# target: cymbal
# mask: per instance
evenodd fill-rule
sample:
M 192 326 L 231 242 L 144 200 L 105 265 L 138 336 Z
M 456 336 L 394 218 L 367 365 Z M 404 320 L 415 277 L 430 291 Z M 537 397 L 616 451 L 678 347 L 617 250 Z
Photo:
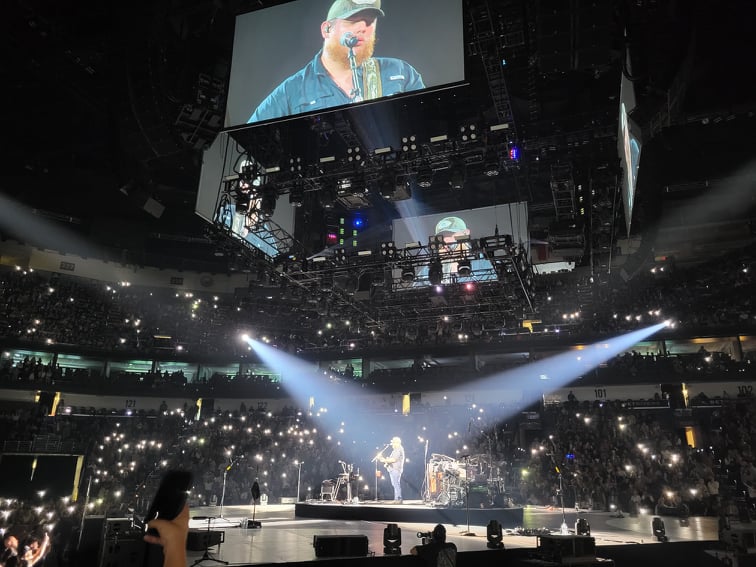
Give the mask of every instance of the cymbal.
M 443 460 L 454 461 L 455 459 L 446 455 L 434 453 L 431 454 L 431 459 L 434 460 Z

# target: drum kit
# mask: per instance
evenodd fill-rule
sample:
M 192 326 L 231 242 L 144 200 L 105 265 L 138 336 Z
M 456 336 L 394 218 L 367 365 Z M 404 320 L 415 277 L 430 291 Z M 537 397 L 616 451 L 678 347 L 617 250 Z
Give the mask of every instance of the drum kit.
M 496 463 L 487 455 L 470 455 L 457 459 L 445 455 L 433 453 L 427 465 L 427 479 L 426 502 L 436 506 L 465 506 L 465 499 L 467 495 L 471 507 L 487 507 L 503 505 L 505 492 L 504 480 L 500 475 L 500 468 L 503 463 Z

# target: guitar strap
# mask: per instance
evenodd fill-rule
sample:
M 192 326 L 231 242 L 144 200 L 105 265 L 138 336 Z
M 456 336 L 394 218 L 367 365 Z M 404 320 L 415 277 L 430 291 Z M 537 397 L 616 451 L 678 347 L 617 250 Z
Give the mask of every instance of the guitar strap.
M 371 57 L 363 63 L 363 99 L 366 100 L 376 99 L 382 97 L 382 83 L 380 73 L 380 67 L 378 61 L 374 58 Z

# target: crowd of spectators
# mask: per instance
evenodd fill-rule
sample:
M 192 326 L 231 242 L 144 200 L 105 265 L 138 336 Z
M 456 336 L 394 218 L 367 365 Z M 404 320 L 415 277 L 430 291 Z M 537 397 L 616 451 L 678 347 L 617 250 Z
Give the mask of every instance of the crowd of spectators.
M 408 460 L 404 477 L 408 494 L 423 497 L 429 451 L 456 459 L 475 454 L 476 473 L 469 472 L 469 480 L 497 479 L 488 489 L 505 492 L 512 503 L 545 506 L 570 506 L 623 513 L 728 514 L 735 500 L 749 508 L 756 500 L 756 453 L 752 444 L 756 406 L 749 396 L 704 408 L 691 417 L 695 447 L 678 424 L 671 408 L 640 410 L 618 403 L 582 403 L 573 399 L 560 405 L 537 408 L 527 428 L 518 428 L 523 408 L 431 406 L 421 404 L 407 417 L 375 411 L 373 428 L 353 427 L 289 407 L 275 414 L 262 409 L 241 407 L 197 416 L 195 407 L 163 408 L 153 414 L 117 415 L 97 410 L 49 417 L 35 405 L 0 406 L 2 441 L 20 447 L 66 446 L 85 455 L 80 489 L 87 485 L 87 496 L 74 501 L 46 496 L 20 498 L 1 492 L 0 528 L 23 545 L 41 545 L 47 532 L 59 557 L 82 513 L 126 514 L 143 511 L 164 470 L 183 467 L 195 473 L 191 505 L 233 505 L 253 503 L 252 484 L 258 480 L 264 499 L 345 497 L 329 491 L 347 463 L 354 466 L 354 495 L 361 499 L 385 498 L 392 489 L 370 460 L 392 434 L 404 437 Z M 239 303 L 231 296 L 202 298 L 166 290 L 147 290 L 24 270 L 3 270 L 0 274 L 0 340 L 36 347 L 60 343 L 107 354 L 187 353 L 196 356 L 241 356 L 248 351 L 237 335 L 260 305 Z M 540 278 L 542 326 L 567 332 L 612 334 L 646 325 L 649 319 L 672 318 L 682 326 L 746 330 L 754 326 L 752 257 L 742 252 L 692 269 L 641 270 L 627 282 L 580 281 L 581 293 L 555 276 Z M 114 389 L 201 396 L 254 392 L 280 396 L 278 381 L 269 375 L 215 373 L 200 379 L 188 379 L 181 371 L 135 373 L 62 367 L 53 359 L 0 360 L 0 384 Z M 626 353 L 591 372 L 599 383 L 659 382 L 659 376 L 674 376 L 676 381 L 751 377 L 753 366 L 748 351 L 740 357 L 702 349 L 694 353 Z M 331 368 L 335 381 L 359 382 L 363 387 L 417 389 L 430 382 L 439 387 L 495 370 L 491 367 L 449 367 L 418 364 L 403 368 L 380 369 L 364 375 L 353 368 Z M 339 344 L 339 331 L 311 340 L 317 326 L 285 330 L 285 317 L 278 319 L 273 340 L 286 347 Z M 496 365 L 496 371 L 528 362 L 529 358 Z
M 691 515 L 725 515 L 754 517 L 756 498 L 756 475 L 753 419 L 756 415 L 756 403 L 752 397 L 725 400 L 718 408 L 690 415 L 696 446 L 690 445 L 684 429 L 676 425 L 674 413 L 660 410 L 633 411 L 615 403 L 589 404 L 573 402 L 546 409 L 544 417 L 547 435 L 534 441 L 529 448 L 528 475 L 523 477 L 520 490 L 524 502 L 541 504 L 549 500 L 553 507 L 565 506 L 632 514 Z
M 0 337 L 37 345 L 66 343 L 92 349 L 131 353 L 178 352 L 200 356 L 243 355 L 248 348 L 238 337 L 254 321 L 255 330 L 284 349 L 301 350 L 341 347 L 355 334 L 354 325 L 334 324 L 328 313 L 301 306 L 294 308 L 276 297 L 241 297 L 141 287 L 25 270 L 3 269 L 0 273 Z M 750 251 L 738 251 L 722 258 L 690 267 L 676 267 L 672 263 L 656 268 L 643 267 L 627 281 L 620 277 L 584 279 L 565 274 L 537 275 L 535 313 L 540 322 L 532 329 L 538 334 L 558 331 L 586 336 L 616 334 L 668 318 L 688 329 L 749 329 L 756 326 L 756 310 L 750 290 L 755 286 Z M 371 337 L 371 344 L 433 344 L 441 341 L 460 341 L 450 325 L 448 333 L 429 332 L 408 337 L 390 328 Z M 505 341 L 510 334 L 523 331 L 519 321 L 499 321 L 505 332 L 468 334 L 464 341 Z
M 696 415 L 694 448 L 669 409 L 636 410 L 619 403 L 566 402 L 525 414 L 499 405 L 426 407 L 407 416 L 361 411 L 359 421 L 375 422 L 374 428 L 287 407 L 276 414 L 258 409 L 217 410 L 203 417 L 184 408 L 169 409 L 168 403 L 152 416 L 70 415 L 48 416 L 35 405 L 17 405 L 0 413 L 4 442 L 58 439 L 59 444 L 77 439 L 84 461 L 77 503 L 69 500 L 71 493 L 45 497 L 46 487 L 35 487 L 40 497 L 23 499 L 11 493 L 0 494 L 0 528 L 22 540 L 53 533 L 53 546 L 60 554 L 83 512 L 116 516 L 144 513 L 163 473 L 172 467 L 191 470 L 196 481 L 189 504 L 212 506 L 253 504 L 252 485 L 257 480 L 265 503 L 284 499 L 345 499 L 345 486 L 339 494 L 332 494 L 333 481 L 344 472 L 341 462 L 354 466 L 353 495 L 362 500 L 391 498 L 389 480 L 370 464 L 382 443 L 394 434 L 404 437 L 407 459 L 403 481 L 410 499 L 424 497 L 428 462 L 439 454 L 462 464 L 464 455 L 474 455 L 467 479 L 489 489 L 490 500 L 475 505 L 511 504 L 576 508 L 634 514 L 717 515 L 728 510 L 726 502 L 737 500 L 749 506 L 756 501 L 756 452 L 753 445 L 756 402 L 750 397 L 723 402 Z M 495 500 L 495 492 L 504 492 L 506 500 Z M 520 421 L 526 419 L 531 427 L 520 428 Z M 13 490 L 8 482 L 2 490 Z
M 681 514 L 718 514 L 718 481 L 721 470 L 708 439 L 698 438 L 695 448 L 687 444 L 682 432 L 674 425 L 674 417 L 669 411 L 651 410 L 642 411 L 628 410 L 616 403 L 582 404 L 574 402 L 546 409 L 544 419 L 549 425 L 545 429 L 550 435 L 535 440 L 530 447 L 529 474 L 523 480 L 521 491 L 525 502 L 540 503 L 549 500 L 553 506 L 561 506 L 564 497 L 565 506 L 630 513 Z
M 286 395 L 282 385 L 287 378 L 276 374 L 260 374 L 249 372 L 230 374 L 214 372 L 208 376 L 188 378 L 182 371 L 130 372 L 112 369 L 107 377 L 98 370 L 62 367 L 52 359 L 46 362 L 39 357 L 26 357 L 16 362 L 10 357 L 0 358 L 0 386 L 22 388 L 66 388 L 73 392 L 90 393 L 138 394 L 195 397 L 245 396 L 279 398 Z M 739 360 L 724 352 L 708 352 L 702 346 L 697 352 L 676 354 L 643 353 L 631 351 L 610 359 L 605 365 L 591 370 L 581 377 L 581 385 L 600 385 L 675 382 L 686 382 L 752 379 L 755 369 L 752 351 L 746 351 Z M 441 389 L 453 387 L 461 381 L 471 381 L 515 368 L 536 360 L 533 355 L 519 359 L 512 357 L 494 364 L 480 364 L 471 359 L 467 365 L 453 364 L 418 364 L 389 368 L 377 368 L 364 376 L 352 367 L 327 369 L 331 381 L 357 385 L 361 388 L 375 392 L 411 391 L 426 388 Z
M 540 284 L 536 300 L 537 309 L 543 320 L 543 326 L 555 328 L 561 319 L 561 331 L 590 335 L 610 335 L 646 326 L 651 322 L 668 319 L 674 321 L 677 327 L 696 331 L 703 329 L 752 329 L 756 324 L 756 307 L 751 290 L 756 286 L 754 278 L 754 255 L 750 249 L 732 251 L 724 256 L 702 263 L 680 267 L 671 259 L 658 263 L 644 264 L 634 273 L 609 277 L 603 276 L 574 277 L 569 274 L 555 274 L 540 276 L 537 280 Z

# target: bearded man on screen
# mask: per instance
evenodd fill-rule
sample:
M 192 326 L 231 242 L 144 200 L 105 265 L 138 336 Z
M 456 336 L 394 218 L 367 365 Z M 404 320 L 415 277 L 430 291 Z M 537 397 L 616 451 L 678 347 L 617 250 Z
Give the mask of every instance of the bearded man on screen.
M 335 0 L 330 7 L 326 20 L 320 24 L 320 33 L 323 39 L 323 47 L 305 67 L 285 80 L 262 101 L 250 117 L 249 123 L 309 112 L 426 88 L 420 74 L 407 62 L 395 58 L 373 57 L 378 19 L 386 15 L 381 8 L 381 0 Z

